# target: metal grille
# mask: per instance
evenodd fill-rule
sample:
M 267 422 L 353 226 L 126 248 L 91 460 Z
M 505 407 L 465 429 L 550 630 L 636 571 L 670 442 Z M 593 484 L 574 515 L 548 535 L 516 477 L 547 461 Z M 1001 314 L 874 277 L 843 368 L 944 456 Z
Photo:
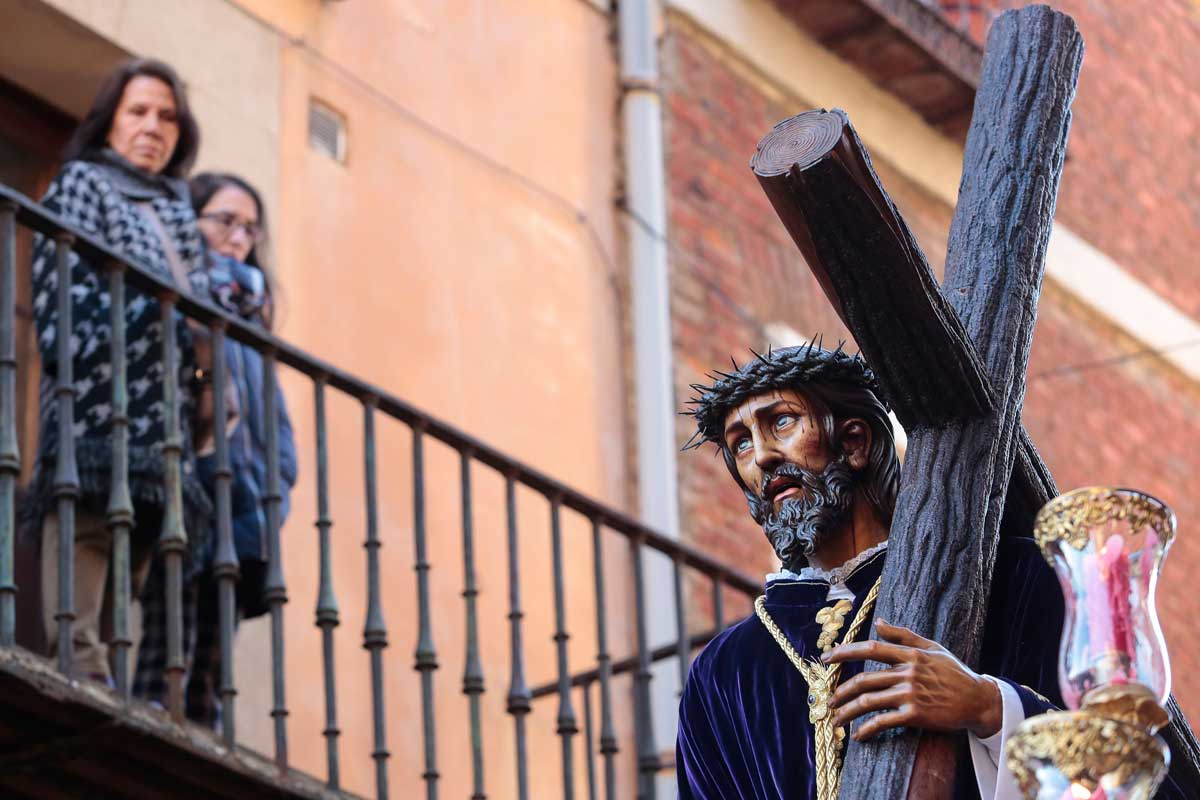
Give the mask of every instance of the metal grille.
M 344 116 L 318 100 L 312 99 L 309 105 L 309 144 L 316 150 L 340 162 L 345 162 L 346 144 L 346 129 Z

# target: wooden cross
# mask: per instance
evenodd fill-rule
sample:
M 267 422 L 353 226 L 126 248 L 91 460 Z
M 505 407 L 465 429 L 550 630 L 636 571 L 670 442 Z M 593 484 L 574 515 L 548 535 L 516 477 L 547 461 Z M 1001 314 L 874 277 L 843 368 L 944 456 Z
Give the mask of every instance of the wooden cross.
M 751 165 L 770 201 L 873 369 L 909 438 L 877 615 L 937 640 L 969 664 L 977 664 L 998 538 L 1002 534 L 1030 535 L 1034 513 L 1057 492 L 1049 472 L 1020 423 L 1030 343 L 1084 43 L 1072 19 L 1043 5 L 1004 13 L 991 25 L 966 146 L 959 199 L 951 227 L 944 282 L 940 288 L 909 228 L 882 187 L 868 155 L 843 111 L 811 111 L 781 123 L 761 141 Z M 869 743 L 850 743 L 842 785 L 842 798 L 950 797 L 956 757 L 953 737 L 908 732 Z

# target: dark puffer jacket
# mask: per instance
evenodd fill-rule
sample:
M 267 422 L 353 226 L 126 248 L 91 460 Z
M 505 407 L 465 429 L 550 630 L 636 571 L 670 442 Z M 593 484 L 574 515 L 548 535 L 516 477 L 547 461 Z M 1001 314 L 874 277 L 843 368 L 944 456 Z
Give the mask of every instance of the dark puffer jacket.
M 267 560 L 267 522 L 263 500 L 267 492 L 267 421 L 264 402 L 262 357 L 256 350 L 230 338 L 226 340 L 226 357 L 229 379 L 238 392 L 240 418 L 229 439 L 229 459 L 233 477 L 231 489 L 233 539 L 239 562 L 238 604 L 245 619 L 266 613 L 268 609 L 263 599 Z M 280 475 L 280 526 L 286 520 L 290 507 L 290 491 L 298 477 L 297 457 L 293 433 L 283 394 L 277 384 L 275 391 L 278 426 L 278 448 Z M 228 274 L 244 273 L 255 269 L 210 252 L 210 275 L 214 285 L 229 286 Z M 261 322 L 256 312 L 258 307 L 223 298 L 223 292 L 214 292 L 221 306 L 254 322 Z M 215 458 L 210 455 L 199 459 L 198 469 L 202 480 L 215 494 Z

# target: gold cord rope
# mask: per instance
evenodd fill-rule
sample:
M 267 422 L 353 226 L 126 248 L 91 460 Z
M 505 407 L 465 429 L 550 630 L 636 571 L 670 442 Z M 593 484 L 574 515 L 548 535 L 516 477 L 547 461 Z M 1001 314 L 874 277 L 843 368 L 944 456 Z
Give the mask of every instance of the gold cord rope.
M 828 704 L 837 685 L 841 664 L 825 665 L 815 659 L 805 661 L 767 611 L 765 605 L 766 596 L 759 596 L 754 605 L 757 616 L 771 634 L 784 653 L 804 678 L 809 688 L 808 700 L 810 708 L 809 718 L 814 728 L 817 800 L 837 800 L 841 774 L 840 745 L 845 736 L 845 728 L 834 729 L 833 720 Z M 843 641 L 854 641 L 875 604 L 881 584 L 881 578 L 876 580 L 847 630 Z

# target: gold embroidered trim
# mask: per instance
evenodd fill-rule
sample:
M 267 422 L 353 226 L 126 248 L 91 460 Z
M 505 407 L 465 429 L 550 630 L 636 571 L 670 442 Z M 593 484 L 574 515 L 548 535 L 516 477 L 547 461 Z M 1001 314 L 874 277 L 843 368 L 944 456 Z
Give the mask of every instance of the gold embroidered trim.
M 841 599 L 831 606 L 826 607 L 817 612 L 815 620 L 822 625 L 822 632 L 819 636 L 817 646 L 824 652 L 829 651 L 837 640 L 837 636 L 844 624 L 845 615 L 849 612 L 853 605 L 852 601 L 847 599 Z
M 837 800 L 842 768 L 839 749 L 845 734 L 845 728 L 834 728 L 828 703 L 837 685 L 842 664 L 825 665 L 816 660 L 805 661 L 775 622 L 765 607 L 765 596 L 759 596 L 754 603 L 756 614 L 788 658 L 804 678 L 809 688 L 808 702 L 810 708 L 809 717 L 814 729 L 817 800 Z M 854 641 L 876 602 L 881 584 L 881 578 L 874 583 L 846 633 L 845 641 Z
M 1028 718 L 1007 743 L 1005 753 L 1006 763 L 1025 797 L 1033 797 L 1039 788 L 1038 775 L 1043 771 L 1058 775 L 1090 792 L 1103 785 L 1123 786 L 1135 783 L 1141 787 L 1156 785 L 1166 772 L 1169 752 L 1164 742 L 1138 727 L 1086 712 L 1052 712 Z M 1149 796 L 1135 791 L 1128 796 Z
M 1152 496 L 1133 490 L 1104 487 L 1085 487 L 1058 496 L 1045 504 L 1035 517 L 1034 538 L 1048 559 L 1053 559 L 1053 544 L 1061 541 L 1078 550 L 1086 547 L 1093 529 L 1113 521 L 1124 521 L 1134 531 L 1147 527 L 1153 528 L 1164 548 L 1173 539 L 1175 531 L 1175 518 L 1173 512 L 1164 504 Z

